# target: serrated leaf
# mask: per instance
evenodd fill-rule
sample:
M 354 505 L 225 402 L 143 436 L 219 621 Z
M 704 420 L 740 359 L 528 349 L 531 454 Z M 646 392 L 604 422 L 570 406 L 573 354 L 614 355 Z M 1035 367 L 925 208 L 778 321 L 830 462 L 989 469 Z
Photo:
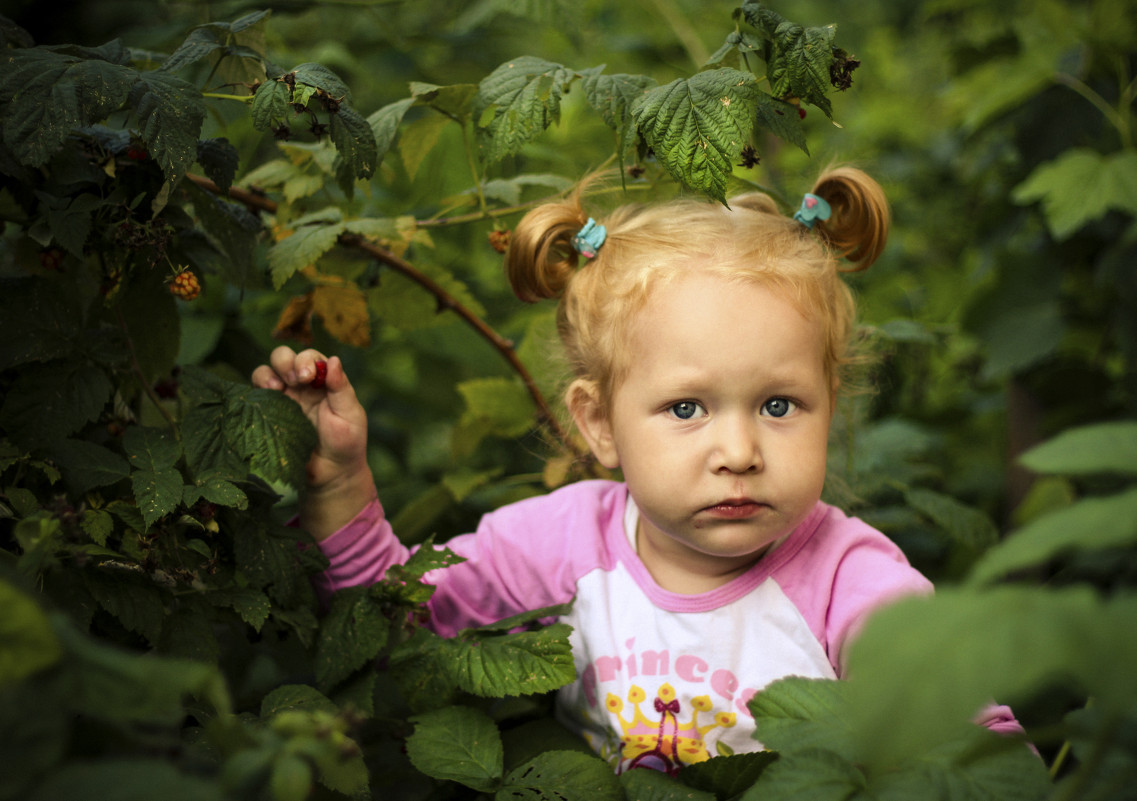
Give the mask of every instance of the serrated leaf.
M 589 104 L 599 113 L 606 124 L 618 134 L 621 153 L 625 153 L 633 147 L 638 134 L 632 122 L 631 106 L 649 90 L 657 85 L 657 81 L 653 78 L 643 75 L 620 74 L 608 75 L 597 73 L 585 74 L 583 85 Z
M 695 790 L 662 772 L 649 769 L 628 770 L 619 776 L 621 785 L 627 798 L 633 798 L 637 801 L 717 801 L 717 796 L 712 793 Z
M 443 642 L 442 658 L 460 688 L 472 694 L 487 697 L 543 693 L 558 689 L 576 678 L 576 673 L 568 640 L 571 627 L 566 624 L 554 624 L 537 631 L 487 636 L 469 636 Z
M 269 80 L 259 86 L 254 96 L 251 112 L 251 118 L 255 129 L 264 131 L 271 129 L 280 121 L 287 121 L 291 112 L 290 105 L 291 91 L 288 85 L 280 80 Z
M 725 189 L 734 164 L 750 137 L 758 89 L 753 74 L 723 68 L 700 73 L 651 90 L 637 100 L 632 109 L 633 118 L 646 144 L 651 147 L 670 174 L 687 187 L 725 203 Z
M 338 100 L 350 103 L 352 99 L 349 87 L 330 69 L 320 64 L 309 62 L 294 67 L 292 71 L 297 85 L 302 84 L 322 90 Z
M 170 432 L 162 429 L 142 426 L 130 426 L 123 435 L 123 446 L 131 467 L 137 470 L 155 471 L 173 466 L 181 455 L 180 445 Z
M 1019 570 L 1044 565 L 1063 554 L 1137 545 L 1137 488 L 1123 493 L 1103 498 L 1089 498 L 1032 521 L 986 552 L 973 567 L 968 579 L 973 584 L 987 583 Z
M 239 155 L 236 148 L 224 137 L 201 140 L 197 143 L 196 161 L 202 165 L 207 177 L 215 183 L 223 194 L 227 193 L 233 182 L 239 163 Z
M 203 499 L 213 504 L 245 510 L 248 505 L 247 495 L 227 478 L 225 471 L 214 469 L 197 476 L 183 488 L 183 503 L 188 507 Z
M 71 355 L 76 349 L 75 342 L 82 332 L 82 305 L 74 292 L 49 282 L 35 279 L 6 279 L 0 281 L 0 371 L 32 362 L 42 362 Z
M 376 167 L 380 164 L 391 147 L 403 119 L 408 109 L 415 105 L 415 98 L 411 97 L 396 101 L 385 106 L 372 113 L 367 119 L 376 143 Z
M 36 167 L 44 165 L 73 130 L 99 122 L 122 106 L 140 75 L 137 71 L 120 63 L 106 61 L 107 53 L 87 49 L 81 57 L 42 48 L 34 48 L 16 52 L 6 57 L 5 96 L 8 101 L 3 118 L 3 141 L 20 164 Z
M 204 103 L 199 89 L 182 79 L 164 72 L 140 73 L 130 93 L 129 101 L 139 119 L 139 132 L 149 151 L 170 182 L 178 180 L 196 159 L 198 138 L 205 116 Z
M 190 32 L 182 43 L 162 62 L 160 69 L 169 72 L 174 72 L 198 61 L 218 50 L 224 48 L 227 31 L 227 27 L 219 23 L 208 23 L 197 27 Z
M 314 263 L 322 256 L 334 247 L 339 237 L 346 229 L 345 224 L 341 222 L 336 224 L 319 224 L 299 226 L 293 234 L 278 242 L 270 250 L 268 256 L 274 287 L 279 290 L 294 273 Z
M 73 492 L 83 494 L 95 488 L 109 485 L 130 476 L 130 466 L 122 456 L 100 445 L 85 440 L 68 439 L 54 442 L 50 448 L 51 454 Z
M 559 64 L 528 56 L 524 56 L 501 65 L 480 83 L 474 106 L 482 154 L 487 163 L 493 164 L 517 152 L 559 119 L 561 99 L 576 73 Z
M 86 572 L 83 577 L 84 586 L 103 609 L 116 618 L 127 629 L 142 635 L 152 644 L 158 644 L 165 619 L 165 594 L 152 580 L 138 569 L 126 564 Z
M 499 801 L 586 801 L 624 801 L 625 796 L 618 779 L 607 764 L 597 757 L 576 751 L 551 751 L 540 755 L 509 773 L 495 797 Z
M 808 155 L 809 151 L 797 107 L 785 101 L 776 99 L 763 92 L 756 92 L 756 108 L 757 124 L 776 136 L 798 147 Z
M 1048 226 L 1055 239 L 1063 240 L 1088 223 L 1099 219 L 1112 209 L 1133 216 L 1137 215 L 1137 152 L 1129 148 L 1106 156 L 1085 148 L 1071 148 L 1056 159 L 1037 167 L 1026 180 L 1013 190 L 1012 197 L 1016 203 L 1025 205 L 1040 200 Z
M 244 622 L 258 632 L 268 618 L 271 610 L 271 603 L 269 599 L 264 593 L 257 589 L 229 587 L 225 589 L 211 592 L 207 599 L 212 603 L 229 607 L 236 611 Z
M 348 105 L 341 105 L 336 113 L 330 115 L 330 136 L 340 155 L 349 166 L 353 175 L 359 179 L 366 179 L 372 176 L 378 163 L 377 144 L 371 128 L 367 121 Z
M 768 765 L 777 759 L 777 753 L 768 751 L 742 753 L 724 757 L 715 758 L 687 766 L 680 773 L 680 781 L 689 786 L 713 794 L 718 798 L 736 798 L 757 781 Z
M 307 575 L 301 565 L 297 541 L 286 533 L 248 524 L 234 539 L 234 549 L 237 566 L 255 587 L 266 590 L 272 598 L 284 605 L 295 605 L 297 601 L 297 591 L 307 580 Z
M 411 717 L 416 729 L 406 742 L 407 755 L 418 770 L 435 779 L 456 781 L 478 792 L 493 792 L 501 784 L 504 755 L 501 736 L 493 720 L 482 712 L 470 707 L 452 706 Z
M 1073 476 L 1106 475 L 1110 474 L 1137 476 L 1137 421 L 1115 421 L 1070 429 L 1039 445 L 1032 448 L 1020 456 L 1019 462 L 1034 472 Z
M 470 118 L 474 100 L 478 92 L 478 86 L 474 84 L 458 84 L 446 86 L 412 82 L 410 86 L 412 96 L 416 104 L 428 106 L 459 122 L 463 123 Z
M 7 432 L 12 441 L 26 447 L 42 447 L 56 439 L 68 436 L 98 417 L 112 394 L 113 386 L 103 370 L 90 364 L 60 361 L 29 365 L 22 369 L 7 390 L 0 410 L 0 424 Z
M 391 623 L 371 596 L 368 587 L 350 587 L 334 594 L 321 626 L 316 646 L 315 665 L 317 685 L 325 691 L 332 688 L 379 655 L 387 642 Z
M 223 420 L 223 430 L 226 438 L 248 462 L 253 472 L 269 481 L 284 481 L 295 487 L 303 486 L 305 465 L 316 443 L 315 429 L 295 402 L 276 391 L 235 387 L 229 390 L 226 400 L 226 415 Z
M 944 530 L 957 542 L 973 549 L 980 549 L 988 547 L 998 541 L 999 533 L 997 526 L 986 514 L 951 497 L 925 488 L 910 488 L 905 493 L 905 498 L 908 504 Z
M 0 621 L 0 638 L 4 643 L 4 648 L 0 650 L 0 686 L 12 685 L 56 663 L 62 655 L 62 649 L 45 613 L 32 597 L 18 590 L 7 581 L 0 581 L 0 607 L 5 611 Z
M 853 734 L 848 723 L 847 686 L 835 680 L 790 677 L 773 682 L 751 699 L 749 706 L 756 723 L 755 737 L 768 749 L 784 753 L 813 748 L 828 750 L 850 760 L 855 759 Z
M 741 796 L 741 801 L 762 801 L 766 799 L 784 799 L 790 801 L 868 801 L 874 797 L 867 794 L 868 782 L 862 770 L 856 765 L 833 752 L 821 749 L 808 749 L 782 756 L 765 770 L 759 782 Z
M 748 3 L 741 8 L 746 20 L 756 27 L 770 45 L 766 50 L 767 76 L 771 83 L 771 93 L 778 98 L 796 97 L 817 107 L 831 118 L 831 105 L 827 96 L 830 86 L 830 67 L 835 59 L 833 42 L 835 31 L 833 27 L 807 27 L 791 22 L 770 9 L 757 3 Z
M 335 715 L 340 711 L 338 706 L 326 696 L 310 685 L 298 684 L 291 684 L 278 687 L 267 694 L 262 700 L 259 716 L 267 720 L 282 712 L 289 711 L 321 711 Z
M 83 511 L 81 526 L 84 532 L 88 534 L 92 541 L 101 546 L 105 546 L 109 536 L 113 531 L 114 524 L 112 516 L 104 510 L 98 509 L 88 509 Z

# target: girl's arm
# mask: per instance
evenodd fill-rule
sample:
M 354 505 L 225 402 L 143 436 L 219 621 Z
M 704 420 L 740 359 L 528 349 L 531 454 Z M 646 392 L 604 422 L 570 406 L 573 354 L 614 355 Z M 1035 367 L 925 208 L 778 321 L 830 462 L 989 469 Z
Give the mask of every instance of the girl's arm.
M 300 523 L 316 540 L 321 541 L 345 526 L 376 497 L 376 490 L 366 457 L 367 420 L 365 411 L 359 401 L 338 357 L 326 358 L 314 349 L 297 353 L 283 345 L 273 350 L 269 364 L 257 367 L 252 374 L 252 382 L 257 387 L 281 391 L 297 402 L 316 429 L 318 440 L 306 466 L 307 473 L 306 486 L 301 496 Z M 317 374 L 317 361 L 327 364 L 323 387 L 311 385 Z

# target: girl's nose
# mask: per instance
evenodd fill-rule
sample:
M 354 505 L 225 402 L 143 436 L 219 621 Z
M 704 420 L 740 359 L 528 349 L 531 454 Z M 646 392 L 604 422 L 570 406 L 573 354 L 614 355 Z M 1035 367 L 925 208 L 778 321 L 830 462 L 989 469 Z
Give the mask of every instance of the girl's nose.
M 741 415 L 733 418 L 720 418 L 714 465 L 716 471 L 740 474 L 760 471 L 763 467 L 757 422 L 750 417 Z

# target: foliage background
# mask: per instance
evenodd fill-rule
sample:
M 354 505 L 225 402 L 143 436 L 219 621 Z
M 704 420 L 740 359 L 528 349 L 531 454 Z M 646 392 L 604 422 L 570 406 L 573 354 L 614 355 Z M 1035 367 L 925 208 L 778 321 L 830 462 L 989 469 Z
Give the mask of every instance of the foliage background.
M 900 608 L 866 633 L 863 694 L 810 707 L 801 688 L 786 687 L 790 718 L 851 720 L 853 747 L 796 733 L 778 747 L 784 757 L 749 790 L 828 797 L 922 797 L 888 779 L 895 767 L 956 734 L 951 725 L 987 696 L 1012 702 L 1058 782 L 1040 790 L 1020 763 L 998 763 L 1005 785 L 983 784 L 967 755 L 921 762 L 942 797 L 1128 798 L 1137 768 L 1133 682 L 1125 680 L 1137 654 L 1132 476 L 1137 472 L 1134 353 L 1137 342 L 1137 163 L 1133 114 L 1137 7 L 1129 0 L 1014 2 L 870 0 L 855 5 L 805 1 L 774 8 L 804 25 L 838 24 L 839 42 L 863 62 L 849 91 L 832 96 L 835 125 L 813 107 L 803 121 L 810 154 L 771 137 L 757 141 L 761 165 L 734 170 L 738 186 L 757 182 L 791 204 L 829 160 L 857 162 L 881 179 L 894 205 L 895 234 L 882 262 L 852 280 L 879 352 L 878 392 L 848 405 L 832 448 L 830 496 L 888 533 L 941 588 L 936 604 Z M 336 251 L 277 288 L 268 278 L 270 239 L 249 253 L 253 267 L 236 282 L 230 265 L 203 262 L 201 298 L 179 303 L 178 362 L 239 383 L 278 341 L 272 336 L 290 299 L 347 280 L 365 288 L 365 322 L 336 330 L 326 313 L 310 326 L 314 346 L 342 355 L 371 415 L 371 466 L 397 530 L 409 543 L 469 530 L 486 510 L 578 475 L 532 427 L 532 409 L 500 354 L 420 290 L 358 255 Z M 315 746 L 295 745 L 328 729 L 364 745 L 376 798 L 399 789 L 407 798 L 501 789 L 499 785 L 440 781 L 437 765 L 394 766 L 373 755 L 397 750 L 412 709 L 363 705 L 369 724 L 350 718 L 338 681 L 361 665 L 304 669 L 325 633 L 283 613 L 309 602 L 277 597 L 267 626 L 234 643 L 231 630 L 202 651 L 125 619 L 129 612 L 87 586 L 102 610 L 85 617 L 98 639 L 222 666 L 223 683 L 179 664 L 173 695 L 140 705 L 136 689 L 163 683 L 125 660 L 110 671 L 120 692 L 79 710 L 88 730 L 61 722 L 75 709 L 61 710 L 39 734 L 33 785 L 54 765 L 94 756 L 177 766 L 177 776 L 206 776 L 228 794 L 250 785 L 275 798 L 358 790 L 358 777 Z M 465 4 L 425 2 L 278 3 L 254 35 L 272 60 L 284 66 L 317 61 L 341 77 L 364 116 L 408 95 L 408 83 L 475 84 L 508 59 L 527 54 L 582 69 L 597 65 L 666 82 L 696 71 L 730 32 L 732 3 L 654 0 L 621 3 L 484 0 Z M 403 254 L 509 337 L 550 398 L 559 378 L 546 353 L 552 309 L 520 306 L 506 289 L 489 235 L 516 214 L 446 226 L 437 222 L 478 210 L 462 132 L 421 107 L 408 111 L 393 150 L 348 200 L 308 145 L 282 144 L 254 127 L 242 103 L 211 103 L 200 137 L 225 135 L 238 152 L 237 186 L 266 186 L 279 232 L 330 204 L 353 216 L 426 221 Z M 170 53 L 198 23 L 234 20 L 269 4 L 77 2 L 47 18 L 18 0 L 4 11 L 42 44 L 98 45 L 117 37 L 136 50 Z M 68 604 L 51 580 L 75 566 L 74 546 L 46 555 L 28 526 L 73 515 L 78 501 L 45 486 L 34 452 L 5 450 L 2 482 L 12 604 L 89 608 L 90 597 Z M 491 201 L 507 207 L 544 196 L 606 161 L 617 143 L 576 88 L 565 96 L 558 124 L 483 177 L 537 176 L 528 184 L 499 185 Z M 269 723 L 210 728 L 211 763 L 175 726 L 182 691 Z M 29 262 L 9 193 L 5 200 L 4 276 L 25 275 Z M 335 698 L 289 702 L 308 716 L 290 723 L 267 701 L 274 687 L 312 684 Z M 19 726 L 28 682 L 49 682 L 46 673 L 14 668 L 7 676 L 5 725 Z M 53 623 L 70 659 L 87 666 L 119 659 Z M 477 707 L 498 723 L 541 718 L 539 700 L 523 708 Z M 628 190 L 636 200 L 677 191 L 652 169 Z M 270 520 L 283 521 L 295 499 L 286 481 L 278 481 L 282 502 L 250 500 Z M 4 372 L 7 433 L 27 364 Z M 231 599 L 237 627 L 266 618 Z M 394 676 L 429 675 L 418 651 Z M 464 718 L 428 721 L 443 731 L 483 725 Z M 163 424 L 146 403 L 138 403 L 139 423 Z M 414 601 L 390 589 L 387 612 Z M 189 788 L 180 778 L 155 774 L 148 781 Z M 2 331 L 9 344 L 21 336 L 10 317 Z M 44 697 L 76 697 L 50 684 Z M 109 728 L 122 740 L 94 746 Z M 374 698 L 393 696 L 389 688 L 367 686 Z

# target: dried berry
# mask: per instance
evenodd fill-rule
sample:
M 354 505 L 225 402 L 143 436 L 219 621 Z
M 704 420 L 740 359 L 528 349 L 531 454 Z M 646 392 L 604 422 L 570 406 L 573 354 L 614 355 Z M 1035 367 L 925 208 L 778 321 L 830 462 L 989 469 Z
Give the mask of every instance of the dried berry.
M 740 154 L 742 161 L 738 166 L 744 168 L 749 169 L 757 166 L 760 162 L 760 157 L 757 150 L 751 145 L 747 143 L 743 148 Z
M 318 360 L 315 364 L 316 375 L 315 376 L 310 383 L 310 386 L 314 388 L 322 388 L 325 386 L 327 373 L 327 362 L 323 360 Z
M 169 283 L 170 292 L 180 299 L 187 301 L 191 301 L 199 296 L 201 289 L 200 281 L 193 271 L 186 269 L 177 273 Z
M 508 249 L 511 237 L 511 230 L 494 230 L 489 233 L 489 241 L 494 250 L 500 253 L 504 253 Z

